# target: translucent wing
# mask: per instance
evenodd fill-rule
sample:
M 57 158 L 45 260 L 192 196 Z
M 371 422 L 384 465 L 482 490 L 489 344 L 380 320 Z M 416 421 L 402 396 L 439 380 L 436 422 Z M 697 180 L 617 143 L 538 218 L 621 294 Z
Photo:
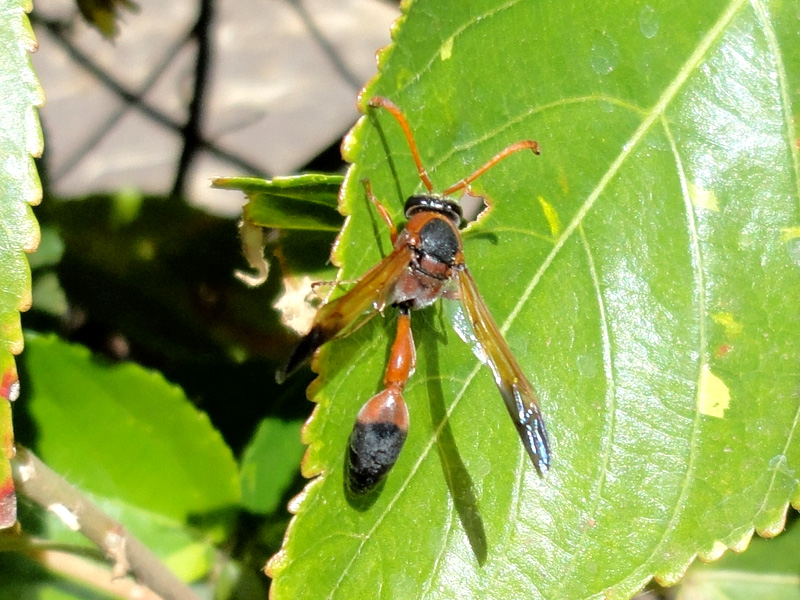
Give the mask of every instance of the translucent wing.
M 457 272 L 458 291 L 464 312 L 460 318 L 457 314 L 454 323 L 456 330 L 463 339 L 472 345 L 476 355 L 479 359 L 490 367 L 496 383 L 525 448 L 530 456 L 538 472 L 542 474 L 548 470 L 550 463 L 550 449 L 543 417 L 532 387 L 510 350 L 481 296 L 469 271 L 464 268 Z
M 323 305 L 316 314 L 311 330 L 302 339 L 286 364 L 276 375 L 279 383 L 310 358 L 321 345 L 341 335 L 345 335 L 363 323 L 376 312 L 384 308 L 397 280 L 408 267 L 411 259 L 411 250 L 405 245 L 401 245 L 358 280 L 355 286 L 342 296 Z

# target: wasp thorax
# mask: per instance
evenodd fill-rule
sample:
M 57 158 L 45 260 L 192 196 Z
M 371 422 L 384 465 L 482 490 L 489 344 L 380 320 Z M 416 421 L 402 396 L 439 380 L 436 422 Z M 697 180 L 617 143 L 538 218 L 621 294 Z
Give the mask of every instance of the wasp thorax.
M 440 218 L 433 218 L 423 225 L 419 232 L 420 240 L 419 249 L 423 255 L 449 266 L 453 266 L 456 262 L 456 256 L 460 248 L 459 240 L 456 232 L 449 223 Z

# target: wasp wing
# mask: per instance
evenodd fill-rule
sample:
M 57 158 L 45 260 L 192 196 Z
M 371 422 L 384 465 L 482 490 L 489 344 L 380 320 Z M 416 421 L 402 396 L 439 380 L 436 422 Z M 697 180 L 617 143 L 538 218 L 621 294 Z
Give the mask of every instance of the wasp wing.
M 548 470 L 550 463 L 550 449 L 544 421 L 533 388 L 512 354 L 489 310 L 478 291 L 473 278 L 467 269 L 463 268 L 457 272 L 458 291 L 467 323 L 454 323 L 456 330 L 465 341 L 473 345 L 476 356 L 491 369 L 496 383 L 525 448 L 530 456 L 538 472 L 542 474 Z
M 359 279 L 355 286 L 343 295 L 323 305 L 316 314 L 310 331 L 301 340 L 284 367 L 278 371 L 276 377 L 279 383 L 309 359 L 321 345 L 339 336 L 347 334 L 362 324 L 377 311 L 384 308 L 397 280 L 409 266 L 411 259 L 411 250 L 405 245 L 401 245 Z

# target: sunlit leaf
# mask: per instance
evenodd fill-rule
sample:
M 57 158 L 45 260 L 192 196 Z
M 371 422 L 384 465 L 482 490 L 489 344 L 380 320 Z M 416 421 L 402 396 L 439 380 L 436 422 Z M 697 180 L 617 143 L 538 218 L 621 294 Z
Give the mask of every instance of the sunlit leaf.
M 247 177 L 229 178 L 216 178 L 213 182 L 213 187 L 224 189 L 239 190 L 246 194 L 248 201 L 243 210 L 243 218 L 256 226 L 288 230 L 337 231 L 341 228 L 342 219 L 336 209 L 338 195 L 343 179 L 340 175 L 316 174 L 306 174 L 290 177 L 278 177 L 268 180 Z
M 342 218 L 337 209 L 337 200 L 344 177 L 337 175 L 312 173 L 288 177 L 276 177 L 271 180 L 246 177 L 216 178 L 213 182 L 214 187 L 245 192 L 248 200 L 243 209 L 240 232 L 243 253 L 252 268 L 252 272 L 238 270 L 235 276 L 249 286 L 259 286 L 267 280 L 271 267 L 271 260 L 263 253 L 272 229 L 279 233 L 280 247 L 276 252 L 282 270 L 284 293 L 273 306 L 281 313 L 281 319 L 285 326 L 296 331 L 307 331 L 313 312 L 306 299 L 311 294 L 312 274 L 321 281 L 334 276 L 327 267 L 321 267 L 319 263 L 310 264 L 309 258 L 315 257 L 315 253 L 309 251 L 320 240 L 319 236 L 340 231 Z M 306 275 L 293 276 L 293 268 Z
M 0 353 L 0 528 L 9 527 L 16 519 L 16 507 L 9 460 L 13 454 L 13 437 L 10 402 L 18 393 L 17 373 L 13 356 L 21 352 L 23 344 L 18 311 L 29 309 L 31 302 L 30 270 L 25 255 L 36 248 L 39 238 L 38 226 L 29 206 L 41 200 L 41 189 L 32 156 L 42 152 L 42 139 L 36 108 L 43 103 L 42 91 L 32 69 L 29 53 L 36 50 L 37 45 L 25 13 L 31 10 L 31 2 L 24 0 L 13 0 L 0 7 L 0 64 L 2 68 L 0 79 Z
M 303 465 L 308 476 L 322 474 L 293 506 L 297 513 L 282 552 L 270 563 L 274 598 L 628 598 L 654 575 L 664 584 L 677 581 L 696 555 L 714 559 L 727 547 L 745 548 L 753 532 L 778 533 L 790 501 L 798 501 L 797 423 L 800 412 L 800 315 L 794 301 L 800 295 L 800 224 L 793 99 L 798 73 L 795 8 L 784 3 L 575 2 L 430 2 L 411 3 L 394 33 L 395 45 L 380 56 L 380 75 L 362 95 L 362 108 L 375 93 L 388 97 L 405 111 L 437 190 L 455 183 L 514 140 L 537 139 L 542 155 L 516 154 L 476 181 L 474 189 L 487 195 L 494 210 L 465 234 L 465 259 L 507 339 L 540 396 L 553 444 L 553 469 L 540 479 L 526 456 L 488 372 L 452 332 L 440 307 L 413 314 L 419 364 L 406 392 L 412 428 L 400 459 L 372 505 L 350 505 L 343 491 L 344 452 L 357 409 L 379 388 L 395 320 L 391 312 L 325 349 L 316 364 L 321 376 L 311 390 L 318 407 L 304 434 L 311 447 Z M 361 120 L 344 146 L 352 163 L 341 208 L 351 216 L 334 252 L 343 280 L 355 279 L 386 254 L 389 244 L 385 228 L 364 199 L 364 177 L 398 222 L 406 197 L 423 189 L 398 124 L 384 111 Z

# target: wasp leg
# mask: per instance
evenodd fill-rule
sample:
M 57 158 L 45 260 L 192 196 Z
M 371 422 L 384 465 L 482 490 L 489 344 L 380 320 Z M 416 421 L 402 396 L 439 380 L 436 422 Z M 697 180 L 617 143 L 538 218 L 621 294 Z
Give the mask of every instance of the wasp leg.
M 393 247 L 395 243 L 398 235 L 397 229 L 387 209 L 373 193 L 371 187 L 371 185 L 368 179 L 363 179 L 362 182 L 365 188 L 366 194 L 382 218 L 389 228 L 390 232 L 390 239 Z
M 369 106 L 375 108 L 381 107 L 387 110 L 399 123 L 403 131 L 411 150 L 413 159 L 417 167 L 421 179 L 429 192 L 433 192 L 433 185 L 427 171 L 422 164 L 417 147 L 412 134 L 411 129 L 405 117 L 400 109 L 393 103 L 385 97 L 375 96 L 369 100 Z
M 375 488 L 396 462 L 407 436 L 409 421 L 408 409 L 401 393 L 415 368 L 415 349 L 410 324 L 410 314 L 408 306 L 401 306 L 396 337 L 392 347 L 384 379 L 385 388 L 363 405 L 358 414 L 349 442 L 347 484 L 350 491 L 356 495 L 364 494 Z
M 445 190 L 442 194 L 446 196 L 450 195 L 457 191 L 465 188 L 472 182 L 509 155 L 521 150 L 530 149 L 536 154 L 540 154 L 539 146 L 537 142 L 532 140 L 523 140 L 512 144 L 497 154 L 485 164 L 470 175 L 462 179 Z

